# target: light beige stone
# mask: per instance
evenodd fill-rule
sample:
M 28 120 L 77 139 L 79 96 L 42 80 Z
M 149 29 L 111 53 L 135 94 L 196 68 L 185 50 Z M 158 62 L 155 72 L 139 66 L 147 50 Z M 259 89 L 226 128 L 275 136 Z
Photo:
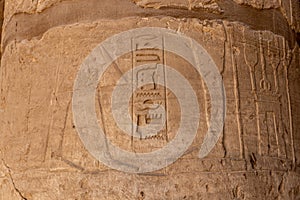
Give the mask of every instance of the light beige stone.
M 218 5 L 215 0 L 188 0 L 184 1 L 180 0 L 138 0 L 131 0 L 135 3 L 140 6 L 144 8 L 153 8 L 157 9 L 162 8 L 169 8 L 167 7 L 174 8 L 180 8 L 192 10 L 199 9 L 199 8 L 215 10 L 216 11 L 220 11 L 220 7 Z
M 49 27 L 38 34 L 32 30 L 31 34 L 13 35 L 11 27 L 4 28 L 2 40 L 7 37 L 1 60 L 0 128 L 1 132 L 0 147 L 1 152 L 0 171 L 0 199 L 150 199 L 299 199 L 300 124 L 299 95 L 300 52 L 298 44 L 287 34 L 279 35 L 267 30 L 255 30 L 243 23 L 217 19 L 203 20 L 194 17 L 148 16 L 126 16 L 115 19 L 106 19 L 99 17 L 70 24 L 60 23 Z M 84 60 L 98 44 L 117 33 L 135 28 L 152 26 L 165 28 L 183 33 L 203 46 L 215 62 L 222 76 L 226 93 L 226 119 L 221 138 L 208 156 L 202 159 L 198 158 L 199 149 L 209 125 L 211 101 L 207 87 L 201 77 L 187 61 L 171 53 L 165 53 L 167 64 L 175 69 L 187 79 L 195 91 L 199 102 L 200 116 L 199 127 L 196 138 L 185 154 L 172 165 L 152 173 L 132 174 L 111 169 L 94 158 L 87 150 L 78 135 L 73 117 L 72 98 L 74 83 L 79 69 Z M 127 54 L 115 61 L 119 68 L 111 65 L 100 80 L 95 98 L 99 126 L 108 130 L 106 135 L 116 145 L 131 152 L 148 152 L 161 148 L 173 138 L 180 122 L 180 110 L 176 96 L 167 90 L 167 98 L 152 98 L 153 101 L 166 101 L 169 115 L 168 122 L 169 126 L 157 137 L 144 139 L 132 138 L 118 129 L 111 115 L 111 94 L 114 86 L 123 73 L 131 69 L 133 64 L 131 54 Z M 31 24 L 21 21 L 20 31 Z M 144 99 L 135 98 L 130 101 L 135 105 Z M 31 15 L 24 15 L 24 20 L 32 20 Z M 185 2 L 184 6 L 188 9 L 190 4 Z M 162 3 L 170 5 L 169 0 Z M 103 106 L 102 112 L 99 105 Z

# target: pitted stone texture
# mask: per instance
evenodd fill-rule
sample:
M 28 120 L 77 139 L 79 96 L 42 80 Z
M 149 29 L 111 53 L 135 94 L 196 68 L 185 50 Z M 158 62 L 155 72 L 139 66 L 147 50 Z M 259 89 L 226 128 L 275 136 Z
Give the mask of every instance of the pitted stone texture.
M 244 5 L 251 6 L 258 9 L 275 9 L 279 8 L 292 28 L 299 32 L 300 30 L 300 8 L 299 1 L 297 0 L 234 0 L 236 3 Z
M 172 18 L 153 18 L 129 18 L 117 20 L 103 20 L 92 23 L 83 23 L 49 29 L 40 39 L 24 40 L 20 42 L 11 41 L 2 57 L 1 74 L 0 128 L 1 132 L 0 148 L 2 152 L 1 157 L 9 168 L 16 188 L 11 184 L 7 167 L 1 165 L 0 172 L 1 187 L 0 194 L 5 194 L 4 199 L 12 200 L 19 197 L 15 189 L 28 199 L 185 199 L 295 199 L 299 198 L 299 163 L 295 163 L 295 158 L 300 161 L 299 114 L 299 46 L 289 47 L 283 38 L 266 31 L 253 31 L 238 23 L 190 19 L 180 20 Z M 206 159 L 197 158 L 199 147 L 204 136 L 209 116 L 209 95 L 200 79 L 191 74 L 189 81 L 196 87 L 200 85 L 199 92 L 201 99 L 201 124 L 197 138 L 184 156 L 167 168 L 148 174 L 129 174 L 112 170 L 95 160 L 84 147 L 77 133 L 73 122 L 71 105 L 74 80 L 81 64 L 87 55 L 101 42 L 114 34 L 131 29 L 146 26 L 154 26 L 168 28 L 185 34 L 199 42 L 213 58 L 223 77 L 227 99 L 226 119 L 223 136 Z M 184 71 L 188 67 L 183 61 L 171 63 Z M 115 129 L 114 124 L 108 124 L 108 128 Z M 132 150 L 139 150 L 136 144 Z M 111 72 L 112 78 L 117 75 Z M 123 138 L 115 136 L 115 140 Z
M 277 9 L 279 8 L 292 28 L 299 32 L 300 30 L 300 6 L 298 0 L 233 0 L 237 3 L 243 5 L 250 6 L 257 9 Z M 219 12 L 230 12 L 231 7 L 219 7 L 218 2 L 223 3 L 218 0 L 184 0 L 186 1 L 178 0 L 131 0 L 138 5 L 144 8 L 153 8 L 157 9 L 162 8 L 173 8 L 171 7 L 186 9 L 193 10 L 201 8 Z M 228 0 L 226 1 L 232 1 Z
M 252 6 L 256 8 L 263 9 L 276 8 L 280 7 L 280 1 L 282 0 L 233 0 L 236 2 L 240 4 L 248 5 Z
M 5 8 L 7 13 L 14 13 L 12 14 L 19 13 L 25 13 L 23 12 L 30 13 L 34 13 L 41 12 L 45 9 L 52 6 L 53 5 L 62 1 L 64 0 L 61 0 L 21 0 L 17 0 L 7 3 L 6 4 L 7 7 Z
M 23 200 L 22 195 L 18 189 L 18 185 L 15 184 L 13 179 L 14 175 L 11 171 L 9 167 L 5 164 L 3 160 L 0 160 L 0 199 L 10 199 Z
M 156 9 L 169 7 L 170 8 L 181 8 L 186 9 L 193 10 L 201 8 L 209 9 L 219 11 L 220 9 L 217 3 L 216 4 L 216 0 L 183 0 L 185 1 L 179 0 L 131 0 L 135 3 L 140 6 L 144 8 L 154 8 Z
M 65 1 L 63 0 L 15 0 L 10 2 L 6 1 L 5 4 L 5 13 L 4 24 L 5 24 L 9 21 L 12 16 L 17 14 L 20 13 L 28 13 L 30 14 L 39 13 L 48 8 L 60 2 Z
M 215 5 L 213 1 L 189 1 L 183 1 L 179 3 L 176 1 L 160 1 L 167 3 L 164 5 L 155 0 L 155 5 L 162 5 L 161 9 L 147 8 L 143 8 L 137 5 L 131 0 L 122 1 L 116 0 L 102 0 L 101 2 L 97 0 L 90 0 L 86 2 L 78 0 L 58 2 L 50 6 L 54 1 L 49 2 L 49 8 L 37 13 L 29 12 L 35 5 L 26 3 L 27 6 L 20 6 L 25 8 L 21 8 L 17 11 L 18 6 L 13 2 L 6 1 L 5 18 L 2 32 L 3 34 L 1 46 L 4 53 L 9 42 L 13 41 L 30 40 L 35 37 L 40 37 L 49 29 L 58 26 L 84 22 L 92 22 L 103 19 L 120 19 L 128 17 L 138 16 L 144 18 L 152 16 L 165 16 L 174 17 L 180 19 L 191 18 L 195 18 L 203 20 L 208 19 L 235 21 L 243 23 L 256 30 L 269 30 L 279 35 L 283 36 L 288 40 L 291 45 L 294 41 L 295 35 L 285 18 L 278 9 L 269 9 L 261 11 L 250 6 L 241 5 L 231 0 L 221 1 L 216 2 L 222 10 L 196 9 L 197 5 L 201 7 L 201 5 Z M 294 6 L 294 15 L 297 16 L 297 2 L 293 0 Z M 282 2 L 289 9 L 287 0 Z M 292 23 L 298 23 L 295 18 Z M 189 11 L 189 7 L 195 8 Z M 135 1 L 145 3 L 146 1 Z M 171 6 L 164 7 L 168 4 Z M 184 7 L 178 6 L 179 4 Z M 253 19 L 255 16 L 257 19 Z
M 286 18 L 289 23 L 291 27 L 299 33 L 300 31 L 300 2 L 296 0 L 282 0 L 281 3 L 281 8 L 280 6 L 281 11 Z

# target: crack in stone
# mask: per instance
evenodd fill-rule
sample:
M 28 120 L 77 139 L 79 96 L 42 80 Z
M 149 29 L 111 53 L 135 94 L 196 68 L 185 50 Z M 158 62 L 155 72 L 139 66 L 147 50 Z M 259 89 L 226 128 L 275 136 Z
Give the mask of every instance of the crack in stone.
M 3 158 L 2 160 L 3 164 L 8 171 L 8 176 L 9 174 L 10 179 L 15 190 L 18 194 L 23 200 L 27 200 L 27 199 L 16 186 L 15 182 L 11 174 L 11 170 L 9 166 L 8 166 L 4 160 Z

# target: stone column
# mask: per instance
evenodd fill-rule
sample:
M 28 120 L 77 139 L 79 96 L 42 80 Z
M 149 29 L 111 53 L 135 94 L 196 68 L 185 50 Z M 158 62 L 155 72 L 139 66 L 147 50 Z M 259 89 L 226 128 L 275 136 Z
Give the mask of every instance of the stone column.
M 299 47 L 300 21 L 299 0 L 85 0 L 14 0 L 5 2 L 1 11 L 2 17 L 0 90 L 0 200 L 25 199 L 29 200 L 78 199 L 211 199 L 300 199 L 300 51 Z M 216 143 L 208 154 L 199 158 L 199 152 L 212 124 L 223 124 L 219 121 L 212 123 L 214 102 L 211 86 L 205 78 L 206 74 L 200 74 L 189 60 L 168 50 L 166 44 L 176 44 L 171 48 L 178 49 L 177 41 L 168 42 L 168 37 L 159 35 L 152 38 L 151 32 L 144 32 L 148 41 L 156 41 L 157 46 L 148 48 L 149 43 L 133 35 L 128 43 L 117 39 L 112 45 L 130 44 L 130 51 L 115 59 L 101 75 L 93 94 L 98 128 L 105 133 L 105 142 L 132 153 L 147 153 L 159 150 L 172 142 L 181 126 L 184 117 L 192 118 L 186 126 L 198 125 L 195 137 L 185 151 L 175 162 L 169 163 L 167 158 L 160 161 L 168 165 L 153 171 L 140 171 L 139 165 L 148 166 L 152 163 L 136 164 L 136 171 L 130 172 L 114 169 L 91 152 L 91 146 L 84 143 L 87 137 L 93 137 L 93 126 L 87 126 L 85 133 L 75 118 L 78 107 L 74 102 L 74 90 L 79 72 L 85 66 L 102 63 L 112 59 L 112 49 L 102 48 L 101 54 L 89 57 L 104 41 L 118 34 L 145 27 L 156 27 L 199 44 L 205 50 L 202 59 L 211 58 L 210 64 L 198 60 L 195 65 L 209 69 L 213 62 L 224 85 L 225 119 L 220 136 L 216 138 Z M 119 127 L 112 113 L 113 92 L 126 73 L 132 73 L 131 80 L 136 80 L 137 90 L 132 86 L 132 94 L 128 101 L 128 112 L 137 127 L 128 134 Z M 195 95 L 199 107 L 191 107 L 185 115 L 181 102 L 188 108 L 190 104 L 189 97 L 181 101 L 171 87 L 180 88 L 183 94 L 187 94 L 180 84 L 168 85 L 170 78 L 166 65 L 173 69 L 189 84 Z M 163 126 L 157 134 L 142 136 L 140 129 L 150 124 L 157 128 L 161 122 Z M 79 119 L 89 122 L 88 113 L 82 112 Z M 197 57 L 198 53 L 193 46 L 189 46 L 193 53 L 192 58 Z M 151 112 L 161 106 L 166 112 Z M 93 77 L 87 77 L 83 82 L 87 85 Z M 149 66 L 136 72 L 145 63 Z M 124 96 L 116 96 L 121 103 Z M 93 145 L 97 146 L 100 141 L 94 140 Z

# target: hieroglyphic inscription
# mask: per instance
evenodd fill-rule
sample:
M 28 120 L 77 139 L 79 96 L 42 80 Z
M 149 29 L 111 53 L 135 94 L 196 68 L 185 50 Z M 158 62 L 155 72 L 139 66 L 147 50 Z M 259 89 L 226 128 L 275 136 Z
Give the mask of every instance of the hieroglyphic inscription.
M 244 43 L 244 56 L 245 62 L 249 69 L 252 92 L 256 91 L 255 76 L 255 69 L 258 64 L 258 58 L 257 47 L 255 45 L 251 45 L 246 43 Z
M 165 70 L 162 74 L 159 70 L 158 72 L 157 64 L 164 64 L 165 58 L 163 45 L 164 43 L 163 37 L 159 36 L 151 35 L 143 35 L 132 39 L 132 60 L 133 68 L 138 66 L 148 64 L 131 76 L 136 76 L 137 84 L 136 88 L 133 88 L 133 95 L 132 99 L 133 101 L 132 108 L 133 118 L 136 122 L 138 126 L 136 130 L 132 130 L 139 133 L 139 126 L 145 126 L 151 123 L 153 127 L 154 126 L 160 126 L 165 124 L 166 127 L 157 134 L 159 136 L 158 139 L 167 139 L 167 122 L 164 121 L 163 114 L 167 115 L 167 112 L 163 113 L 159 109 L 161 105 L 166 109 L 167 105 L 166 98 L 166 87 L 157 84 L 159 79 L 166 84 L 165 77 Z
M 279 121 L 276 119 L 276 115 L 273 111 L 271 112 L 266 112 L 265 119 L 264 121 L 267 128 L 268 138 L 268 155 L 273 156 L 279 156 L 280 154 L 279 150 L 278 133 L 277 121 Z
M 259 39 L 257 43 L 253 44 L 244 44 L 244 58 L 249 70 L 251 89 L 255 103 L 257 124 L 258 152 L 261 155 L 276 157 L 286 158 L 287 156 L 286 148 L 282 148 L 290 139 L 286 137 L 288 131 L 284 122 L 292 120 L 282 112 L 284 110 L 288 110 L 288 101 L 283 100 L 288 94 L 288 89 L 283 85 L 287 82 L 286 75 L 287 71 L 281 69 L 286 67 L 283 60 L 286 60 L 285 47 L 283 51 L 280 45 L 280 40 L 276 37 L 270 40 L 264 39 L 261 32 L 258 37 Z M 284 81 L 280 83 L 279 80 L 281 80 L 284 79 Z M 258 59 L 252 59 L 257 57 L 258 54 Z
M 261 154 L 263 155 L 272 156 L 276 157 L 280 155 L 278 143 L 278 121 L 276 117 L 276 113 L 273 111 L 266 111 L 260 113 L 260 125 L 261 143 L 260 141 L 261 147 Z
M 249 70 L 251 85 L 251 90 L 254 95 L 256 90 L 257 90 L 255 73 L 259 64 L 260 59 L 259 56 L 259 51 L 258 45 L 256 40 L 252 41 L 252 43 L 248 42 L 245 41 L 247 41 L 246 36 L 245 29 L 243 29 L 243 56 L 245 63 L 247 66 Z M 255 38 L 257 36 L 254 34 L 251 36 Z
M 281 57 L 281 53 L 279 49 L 278 38 L 275 38 L 275 47 L 272 48 L 272 43 L 270 40 L 268 43 L 268 57 L 269 55 L 271 65 L 273 70 L 274 82 L 275 91 L 273 92 L 278 93 L 279 91 L 278 74 L 278 70 L 280 63 L 282 59 Z
M 291 50 L 288 49 L 285 39 L 283 37 L 282 41 L 283 47 L 283 51 L 282 64 L 284 68 L 284 72 L 285 78 L 284 76 L 285 82 L 285 86 L 287 101 L 288 119 L 289 125 L 289 132 L 290 142 L 292 161 L 294 166 L 295 166 L 296 160 L 295 154 L 294 139 L 293 125 L 292 118 L 292 110 L 290 92 L 289 84 L 288 71 L 291 64 L 292 58 L 292 54 Z
M 262 70 L 262 76 L 260 80 L 259 79 L 259 83 L 260 91 L 262 92 L 266 92 L 271 91 L 271 83 L 267 75 L 267 69 L 265 57 L 263 43 L 261 33 L 259 36 L 259 40 L 260 58 L 260 62 Z
M 236 57 L 237 59 L 237 48 L 234 44 L 234 27 L 229 27 L 228 29 L 230 45 L 230 50 L 232 66 L 233 70 L 232 70 L 234 85 L 234 91 L 235 101 L 236 111 L 235 109 L 236 115 L 237 125 L 239 137 L 239 144 L 240 154 L 240 158 L 243 159 L 245 158 L 245 154 L 244 135 L 243 137 L 244 131 L 242 126 L 241 109 L 240 95 L 239 84 L 239 75 L 237 62 Z

